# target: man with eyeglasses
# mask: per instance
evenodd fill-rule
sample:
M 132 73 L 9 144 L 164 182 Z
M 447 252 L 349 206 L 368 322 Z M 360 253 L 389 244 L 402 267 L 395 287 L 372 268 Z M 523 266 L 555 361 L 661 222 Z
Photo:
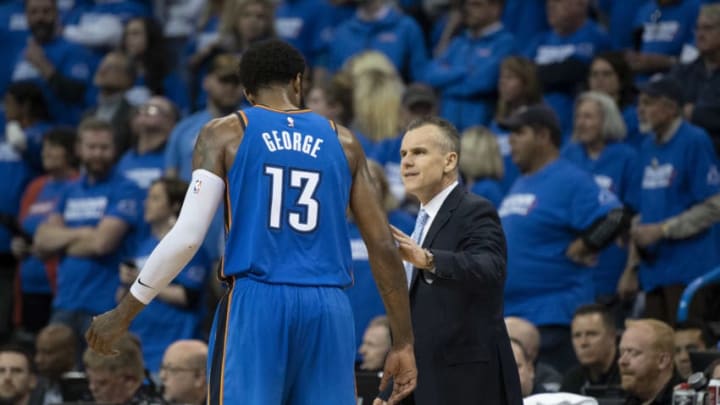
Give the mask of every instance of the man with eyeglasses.
M 160 376 L 163 386 L 163 398 L 170 404 L 183 404 L 194 405 L 204 404 L 206 397 L 206 375 L 205 370 L 207 359 L 208 349 L 206 344 L 199 340 L 178 340 L 166 349 L 160 371 Z
M 135 145 L 124 154 L 118 163 L 118 172 L 135 183 L 142 190 L 147 191 L 153 182 L 162 176 L 164 168 L 165 152 L 168 139 L 178 117 L 177 110 L 171 101 L 165 97 L 159 96 L 153 96 L 147 102 L 140 106 L 132 121 L 132 127 L 135 133 Z

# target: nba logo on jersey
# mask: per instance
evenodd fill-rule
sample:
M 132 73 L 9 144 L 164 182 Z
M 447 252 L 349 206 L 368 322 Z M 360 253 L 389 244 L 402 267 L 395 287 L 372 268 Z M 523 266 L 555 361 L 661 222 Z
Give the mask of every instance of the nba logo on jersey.
M 294 119 L 291 117 L 287 117 L 287 123 L 288 127 L 289 127 L 293 128 L 294 126 Z

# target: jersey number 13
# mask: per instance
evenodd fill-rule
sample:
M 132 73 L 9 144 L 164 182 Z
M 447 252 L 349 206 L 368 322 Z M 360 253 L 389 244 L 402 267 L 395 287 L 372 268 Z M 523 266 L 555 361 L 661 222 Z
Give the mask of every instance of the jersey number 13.
M 299 232 L 312 232 L 317 228 L 319 203 L 315 198 L 315 194 L 320 178 L 320 173 L 311 171 L 272 166 L 265 166 L 264 174 L 270 177 L 270 206 L 268 224 L 271 229 L 281 229 L 282 223 L 283 204 L 286 180 L 286 174 L 289 174 L 289 187 L 301 190 L 294 206 L 302 209 L 296 210 L 288 208 L 287 222 L 291 228 Z

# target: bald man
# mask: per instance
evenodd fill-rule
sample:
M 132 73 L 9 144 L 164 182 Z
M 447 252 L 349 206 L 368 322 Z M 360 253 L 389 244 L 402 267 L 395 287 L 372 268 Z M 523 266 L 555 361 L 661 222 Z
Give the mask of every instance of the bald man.
M 204 404 L 206 397 L 206 376 L 205 372 L 208 352 L 207 344 L 199 340 L 179 340 L 172 344 L 166 349 L 161 367 L 160 374 L 164 389 L 163 398 L 171 404 Z
M 56 403 L 63 402 L 60 386 L 60 381 L 63 374 L 75 369 L 77 357 L 77 337 L 70 326 L 62 324 L 50 324 L 40 331 L 36 339 L 36 351 L 34 359 L 37 367 L 39 390 L 43 392 L 44 398 L 44 403 Z
M 532 393 L 554 392 L 558 391 L 562 382 L 562 375 L 552 367 L 544 363 L 537 362 L 537 358 L 540 346 L 540 334 L 537 328 L 530 322 L 525 319 L 517 317 L 506 317 L 505 322 L 509 337 L 513 340 L 518 341 L 524 349 L 528 358 L 528 362 L 534 364 L 534 380 Z

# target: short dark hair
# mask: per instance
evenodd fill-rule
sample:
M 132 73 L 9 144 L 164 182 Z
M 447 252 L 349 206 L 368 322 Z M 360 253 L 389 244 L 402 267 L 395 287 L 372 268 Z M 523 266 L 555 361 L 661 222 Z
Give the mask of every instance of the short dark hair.
M 19 354 L 25 358 L 29 371 L 32 375 L 36 373 L 36 369 L 33 357 L 30 351 L 23 346 L 15 343 L 10 343 L 0 347 L 0 354 L 5 353 L 14 353 Z
M 697 321 L 688 320 L 688 321 L 681 322 L 675 325 L 674 330 L 675 332 L 696 330 L 700 332 L 702 341 L 705 343 L 706 347 L 711 348 L 715 346 L 716 342 L 713 337 L 709 327 L 702 323 Z
M 78 141 L 80 139 L 80 135 L 85 131 L 106 131 L 112 134 L 114 139 L 115 132 L 112 124 L 107 121 L 90 116 L 86 118 L 81 121 L 78 127 L 77 134 Z
M 21 81 L 10 84 L 7 89 L 6 94 L 11 95 L 16 102 L 21 105 L 27 105 L 29 108 L 29 112 L 32 118 L 46 120 L 50 118 L 47 101 L 41 89 L 36 83 L 27 81 Z
M 615 320 L 614 316 L 607 307 L 601 304 L 594 303 L 590 304 L 583 305 L 577 308 L 574 314 L 573 319 L 582 316 L 595 314 L 599 314 L 605 327 L 609 330 L 613 331 L 616 330 Z
M 74 167 L 77 167 L 79 163 L 75 148 L 77 140 L 76 137 L 76 133 L 74 129 L 70 127 L 57 127 L 50 130 L 44 135 L 43 142 L 53 145 L 61 147 L 65 150 L 66 158 L 69 164 Z
M 448 120 L 435 116 L 428 116 L 419 118 L 411 122 L 408 126 L 406 132 L 428 125 L 432 125 L 438 127 L 445 138 L 444 146 L 445 146 L 448 152 L 455 152 L 458 156 L 458 162 L 460 155 L 460 136 L 455 126 Z
M 188 183 L 182 180 L 169 177 L 162 177 L 153 181 L 152 185 L 159 184 L 164 186 L 169 205 L 174 209 L 177 207 L 175 214 L 178 215 L 183 202 L 188 187 Z
M 250 46 L 247 51 L 243 53 L 239 67 L 239 75 L 240 81 L 248 94 L 255 94 L 261 88 L 279 84 L 285 85 L 295 79 L 299 74 L 303 74 L 306 68 L 305 61 L 301 53 L 292 46 L 285 42 L 277 39 L 271 39 L 258 42 Z

